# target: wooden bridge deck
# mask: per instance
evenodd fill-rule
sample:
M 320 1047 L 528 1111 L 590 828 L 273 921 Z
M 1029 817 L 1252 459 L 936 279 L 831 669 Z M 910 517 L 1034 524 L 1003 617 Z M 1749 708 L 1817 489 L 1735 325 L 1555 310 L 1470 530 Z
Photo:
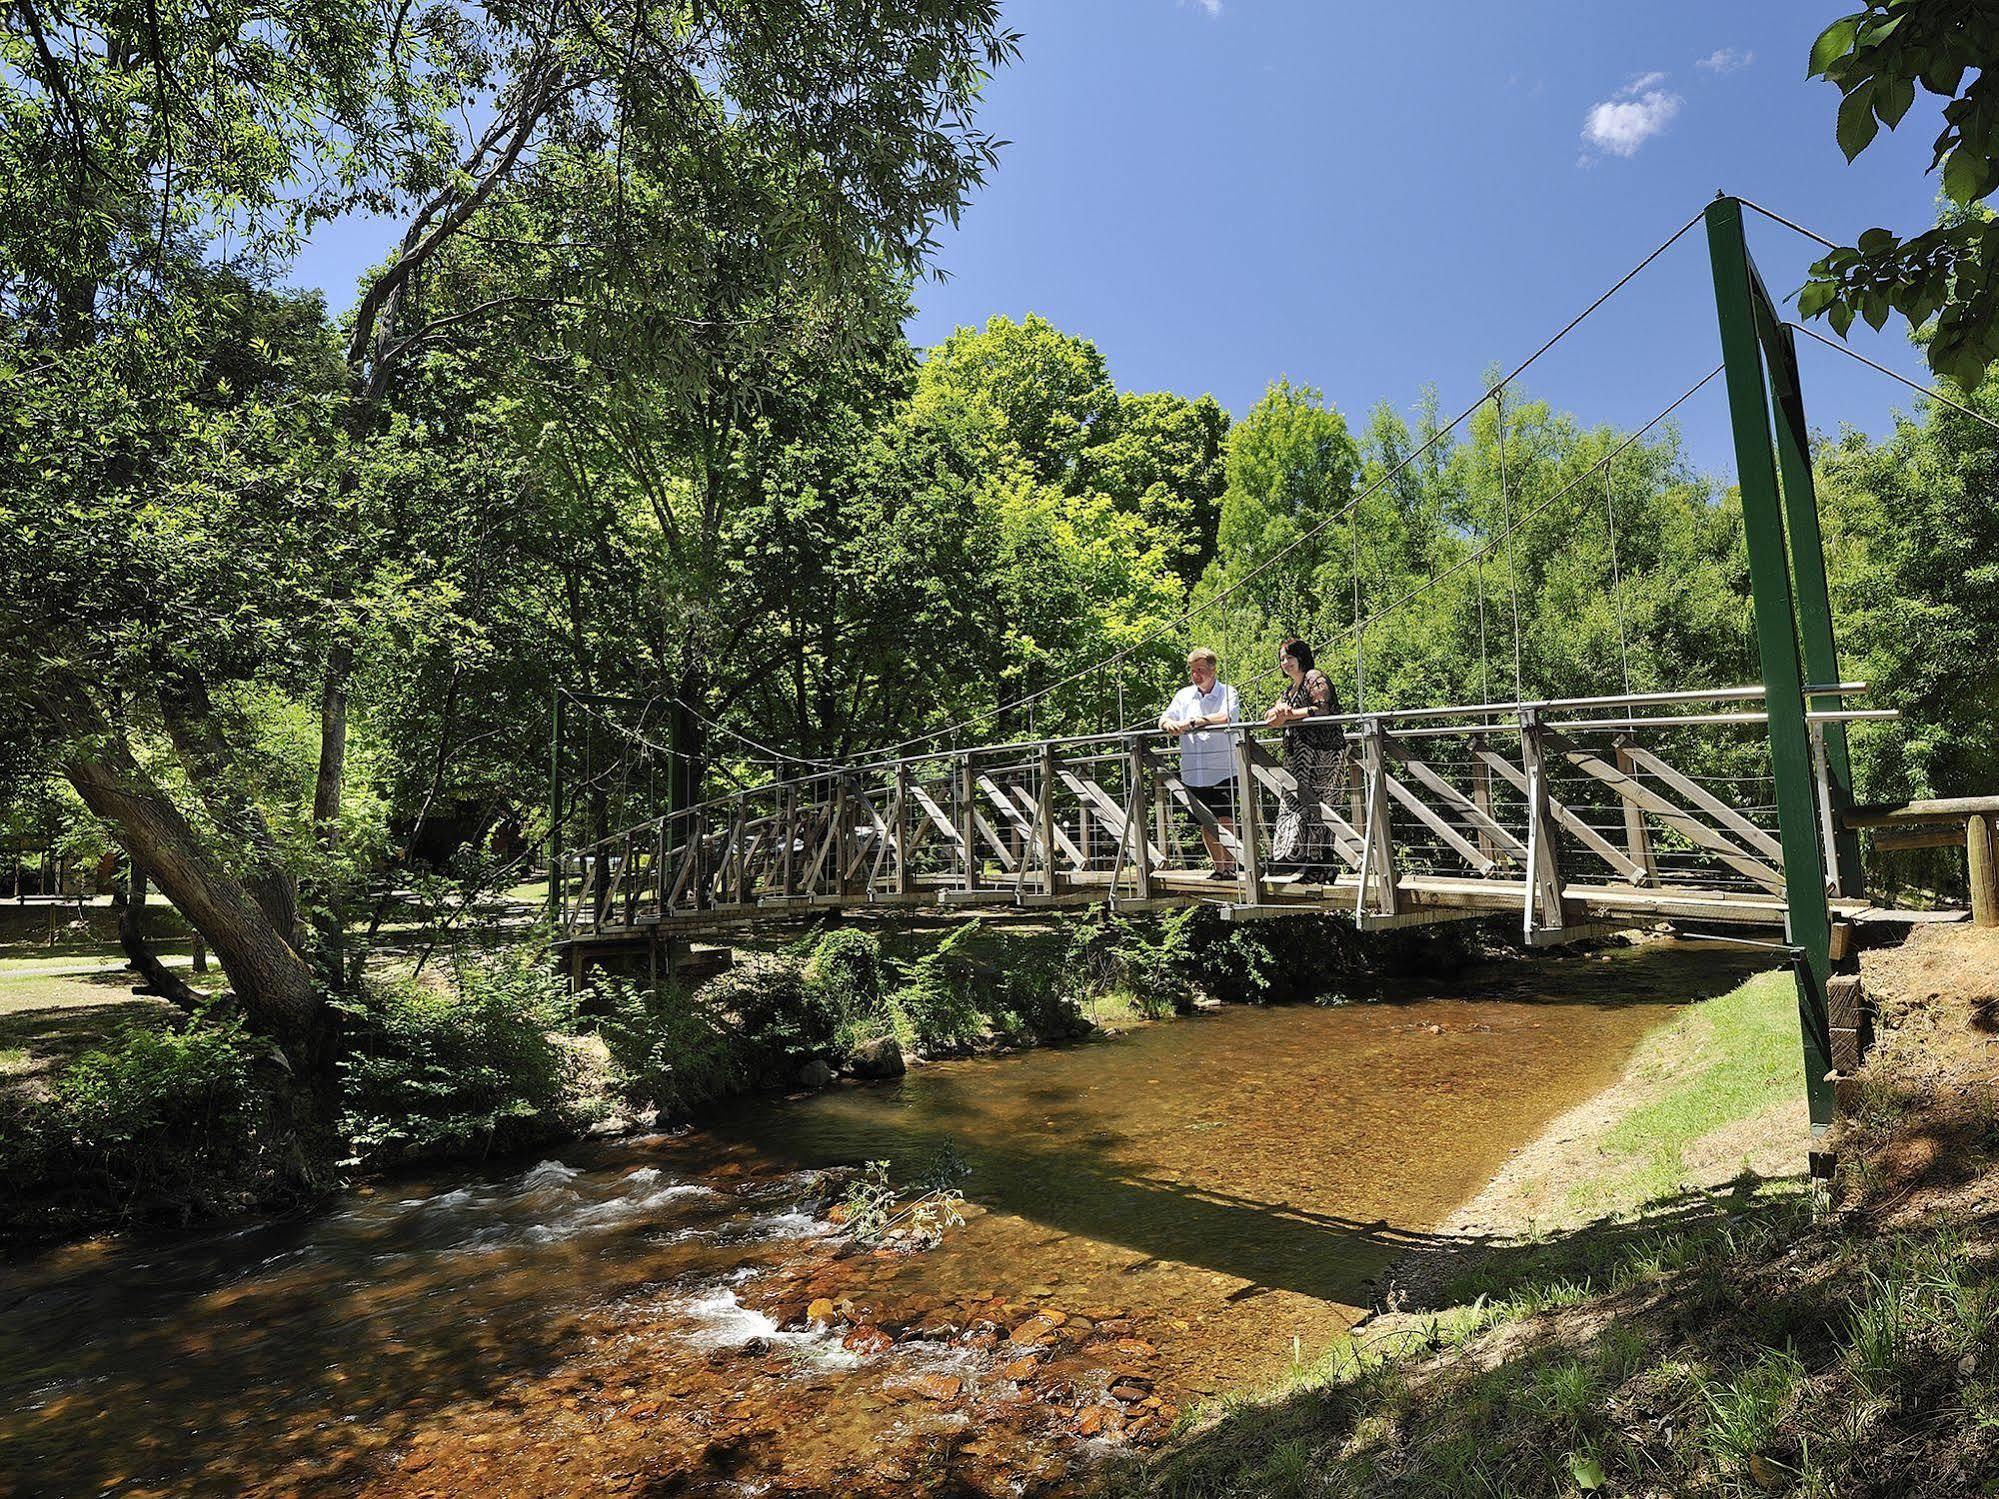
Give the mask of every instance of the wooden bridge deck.
M 1283 764 L 1278 732 L 1245 723 L 1222 729 L 1235 771 L 1225 824 L 1186 791 L 1171 738 L 1152 730 L 971 747 L 819 770 L 674 812 L 560 854 L 551 900 L 565 935 L 593 943 L 779 922 L 832 910 L 928 910 L 950 913 L 1107 905 L 1127 913 L 1211 903 L 1236 920 L 1338 911 L 1366 930 L 1515 913 L 1529 942 L 1558 943 L 1616 927 L 1664 921 L 1782 929 L 1784 881 L 1759 686 L 1340 717 L 1346 763 L 1319 806 L 1334 841 L 1322 879 L 1272 865 L 1272 837 L 1297 785 Z M 1216 879 L 1199 833 L 1219 838 L 1238 872 Z M 1881 715 L 1845 708 L 1812 712 L 1813 723 Z M 1855 915 L 1866 903 L 1834 894 L 1836 914 Z

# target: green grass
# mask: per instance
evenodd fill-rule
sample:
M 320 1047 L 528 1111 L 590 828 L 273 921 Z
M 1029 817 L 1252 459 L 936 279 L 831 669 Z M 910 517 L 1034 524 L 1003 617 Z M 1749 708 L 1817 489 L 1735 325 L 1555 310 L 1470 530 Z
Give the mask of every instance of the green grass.
M 1755 1119 L 1773 1106 L 1794 1098 L 1798 1091 L 1799 1043 L 1794 981 L 1787 972 L 1760 974 L 1731 992 L 1689 1009 L 1644 1048 L 1635 1076 L 1664 1088 L 1609 1129 L 1599 1142 L 1605 1165 L 1594 1175 L 1571 1185 L 1568 1204 L 1574 1211 L 1604 1215 L 1630 1211 L 1688 1185 L 1687 1148 L 1716 1131 Z

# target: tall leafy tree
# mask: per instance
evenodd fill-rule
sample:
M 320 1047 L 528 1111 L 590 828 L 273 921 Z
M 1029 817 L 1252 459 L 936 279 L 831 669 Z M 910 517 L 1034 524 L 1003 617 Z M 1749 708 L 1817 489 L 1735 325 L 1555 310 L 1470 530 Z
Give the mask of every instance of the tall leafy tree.
M 1999 184 L 1999 79 L 1992 66 L 1999 53 L 1999 13 L 1979 0 L 1872 0 L 1866 8 L 1833 21 L 1818 37 L 1810 54 L 1809 73 L 1835 85 L 1842 93 L 1835 124 L 1838 143 L 1850 161 L 1870 146 L 1883 125 L 1894 130 L 1907 117 L 1920 91 L 1941 101 L 1942 128 L 1934 139 L 1931 167 L 1950 206 L 1936 226 L 1905 238 L 1888 228 L 1870 228 L 1851 246 L 1834 250 L 1816 262 L 1799 299 L 1803 316 L 1824 317 L 1843 338 L 1857 316 L 1879 330 L 1892 313 L 1901 313 L 1913 330 L 1922 330 L 1929 365 L 1967 390 L 1975 389 L 1999 350 L 1999 230 L 1986 207 Z
M 910 275 L 993 158 L 994 144 L 971 120 L 981 78 L 1015 49 L 992 4 L 941 0 L 723 0 L 719 3 L 498 7 L 360 3 L 69 5 L 57 16 L 36 0 L 19 0 L 0 35 L 0 371 L 29 419 L 7 538 L 8 584 L 54 576 L 57 559 L 132 585 L 119 608 L 49 612 L 32 644 L 10 642 L 11 706 L 58 744 L 65 774 L 208 937 L 252 1019 L 315 1070 L 327 1059 L 324 985 L 342 980 L 340 891 L 354 860 L 347 801 L 350 693 L 385 599 L 399 527 L 369 464 L 407 372 L 434 351 L 508 336 L 527 307 L 583 344 L 606 331 L 608 300 L 508 277 L 486 298 L 429 299 L 447 255 L 487 230 L 497 207 L 565 162 L 604 162 L 610 208 L 548 238 L 542 253 L 587 252 L 574 275 L 628 288 L 685 267 L 629 248 L 671 242 L 673 226 L 727 221 L 746 241 L 780 246 L 745 267 L 835 289 L 864 267 Z M 187 563 L 213 554 L 154 542 L 176 512 L 160 502 L 191 446 L 207 462 L 202 479 L 234 506 L 247 490 L 201 396 L 208 373 L 186 351 L 233 340 L 248 361 L 302 370 L 292 388 L 231 386 L 215 404 L 258 437 L 291 423 L 248 507 L 260 521 L 291 511 L 292 530 L 248 531 L 269 548 L 237 547 L 265 587 L 294 586 L 289 606 L 244 611 L 284 626 L 229 663 L 172 645 L 147 657 L 120 648 L 121 622 L 158 597 L 212 601 Z M 217 835 L 230 813 L 184 806 L 136 732 L 164 692 L 177 695 L 192 732 L 168 738 L 192 785 L 210 783 L 201 767 L 252 758 L 252 748 L 216 706 L 227 682 L 293 691 L 309 677 L 318 721 L 309 824 L 318 855 L 285 854 L 287 881 L 305 876 L 316 941 L 264 900 Z M 218 257 L 252 291 L 314 222 L 359 209 L 404 225 L 386 258 L 366 275 L 339 342 L 270 354 L 267 334 L 234 335 L 241 296 L 215 283 Z M 733 180 L 719 167 L 748 158 L 786 193 L 759 218 L 741 202 L 711 203 Z M 704 324 L 666 319 L 645 334 L 698 366 Z M 707 236 L 695 231 L 683 241 L 698 262 Z M 193 634 L 214 610 L 178 621 Z

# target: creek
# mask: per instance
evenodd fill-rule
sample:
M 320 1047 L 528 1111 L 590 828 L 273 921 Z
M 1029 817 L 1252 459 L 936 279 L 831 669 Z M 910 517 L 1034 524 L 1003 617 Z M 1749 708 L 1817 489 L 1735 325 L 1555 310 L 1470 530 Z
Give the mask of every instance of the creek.
M 897 1082 L 738 1102 L 690 1131 L 579 1145 L 477 1176 L 380 1182 L 308 1217 L 162 1240 L 77 1243 L 0 1271 L 0 1496 L 147 1495 L 997 1494 L 1068 1487 L 1103 1453 L 1161 1440 L 1192 1402 L 1265 1383 L 1322 1349 L 1363 1313 L 1398 1255 L 1439 1246 L 1432 1230 L 1555 1116 L 1615 1080 L 1638 1042 L 1685 1002 L 1733 985 L 1751 964 L 1737 949 L 1654 943 L 1609 953 L 1494 965 L 1426 985 L 1420 997 L 1330 1006 L 1232 1007 L 1064 1048 L 922 1065 Z M 827 1170 L 883 1158 L 910 1177 L 941 1156 L 962 1166 L 967 1219 L 926 1252 L 857 1249 L 830 1221 Z

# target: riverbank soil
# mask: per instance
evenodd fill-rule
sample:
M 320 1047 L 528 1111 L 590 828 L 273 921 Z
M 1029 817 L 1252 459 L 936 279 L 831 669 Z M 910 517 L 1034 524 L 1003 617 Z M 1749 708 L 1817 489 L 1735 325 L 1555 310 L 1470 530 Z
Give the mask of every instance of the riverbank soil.
M 1332 1354 L 1275 1391 L 1198 1414 L 1170 1449 L 1107 1474 L 1104 1494 L 1136 1496 L 1738 1494 L 1953 1496 L 1999 1493 L 1999 932 L 1936 926 L 1862 961 L 1881 1036 L 1858 1079 L 1842 1089 L 1846 1111 L 1831 1140 L 1840 1164 L 1829 1195 L 1806 1186 L 1790 1106 L 1758 1108 L 1752 1074 L 1774 1050 L 1789 982 L 1762 979 L 1689 1015 L 1638 1052 L 1619 1087 L 1561 1118 L 1458 1216 L 1461 1252 L 1404 1263 L 1401 1310 L 1373 1318 Z

